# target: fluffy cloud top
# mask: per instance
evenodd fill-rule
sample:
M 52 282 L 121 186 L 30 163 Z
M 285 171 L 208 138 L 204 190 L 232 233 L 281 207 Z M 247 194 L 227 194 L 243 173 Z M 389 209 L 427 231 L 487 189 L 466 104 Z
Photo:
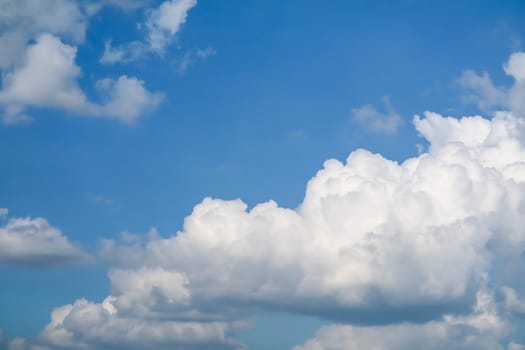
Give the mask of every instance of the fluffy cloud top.
M 437 349 L 503 348 L 499 344 L 510 329 L 489 297 L 481 292 L 487 284 L 496 284 L 495 292 L 507 285 L 507 313 L 517 310 L 525 288 L 519 277 L 523 275 L 523 250 L 525 246 L 525 171 L 524 120 L 509 113 L 499 113 L 491 121 L 480 117 L 448 118 L 427 111 L 424 118 L 415 117 L 415 127 L 430 143 L 429 152 L 407 160 L 400 164 L 364 150 L 352 152 L 345 163 L 330 159 L 308 183 L 304 200 L 296 210 L 282 208 L 272 201 L 257 205 L 250 210 L 241 200 L 227 201 L 207 198 L 186 218 L 182 231 L 167 239 L 154 235 L 143 244 L 136 240 L 124 242 L 104 241 L 101 254 L 111 259 L 114 265 L 109 274 L 113 293 L 100 305 L 81 300 L 58 310 L 36 343 L 52 347 L 76 349 L 78 343 L 87 348 L 96 348 L 131 325 L 139 325 L 137 330 L 154 325 L 158 331 L 152 343 L 182 346 L 185 338 L 172 338 L 176 328 L 195 321 L 207 329 L 201 331 L 222 346 L 239 347 L 230 339 L 238 321 L 244 320 L 259 308 L 284 310 L 351 323 L 355 326 L 336 326 L 325 329 L 301 348 L 308 349 L 406 349 L 418 343 Z M 471 316 L 453 316 L 467 313 L 474 310 Z
M 80 115 L 114 118 L 126 122 L 133 122 L 147 111 L 155 108 L 162 99 L 162 94 L 148 92 L 141 80 L 123 75 L 116 80 L 108 79 L 100 80 L 97 84 L 99 90 L 105 97 L 105 101 L 101 103 L 90 102 L 77 82 L 82 72 L 80 67 L 76 65 L 75 60 L 77 48 L 64 43 L 58 38 L 49 34 L 41 34 L 33 45 L 28 46 L 23 61 L 11 71 L 4 75 L 2 81 L 3 88 L 0 92 L 0 104 L 7 105 L 6 109 L 14 108 L 18 114 L 6 114 L 8 118 L 4 118 L 4 123 L 15 123 L 19 121 L 27 121 L 27 117 L 23 112 L 25 106 L 61 108 Z
M 101 303 L 92 303 L 82 299 L 54 311 L 50 322 L 38 337 L 26 344 L 53 349 L 83 349 L 144 347 L 163 348 L 240 348 L 231 336 L 259 308 L 313 315 L 353 326 L 329 326 L 297 349 L 505 349 L 520 349 L 523 345 L 503 342 L 512 337 L 511 319 L 522 316 L 525 292 L 523 252 L 525 248 L 525 116 L 514 108 L 512 112 L 499 112 L 490 120 L 477 116 L 456 119 L 429 112 L 414 118 L 415 129 L 429 142 L 428 152 L 399 163 L 364 150 L 353 151 L 344 163 L 332 159 L 308 182 L 303 202 L 295 209 L 281 208 L 273 200 L 250 208 L 240 200 L 204 199 L 185 220 L 182 230 L 165 239 L 153 234 L 147 240 L 102 241 L 101 255 L 114 263 L 109 272 L 112 293 Z M 521 56 L 512 56 L 505 68 L 521 85 Z
M 83 44 L 90 17 L 105 6 L 116 6 L 126 9 L 138 8 L 149 2 L 142 0 L 127 1 L 115 0 L 105 0 L 90 2 L 82 2 L 67 0 L 34 1 L 30 0 L 0 0 L 0 69 L 2 73 L 2 83 L 0 93 L 0 122 L 9 125 L 30 123 L 33 119 L 26 111 L 28 107 L 49 107 L 63 110 L 78 115 L 113 118 L 128 123 L 133 123 L 140 117 L 158 106 L 163 97 L 160 93 L 147 91 L 142 80 L 124 75 L 116 79 L 103 78 L 95 85 L 104 87 L 99 90 L 101 103 L 87 97 L 79 82 L 83 71 L 75 62 L 78 45 Z M 167 43 L 169 34 L 174 34 L 175 22 L 182 24 L 186 16 L 177 17 L 177 10 L 187 5 L 176 3 L 164 5 L 166 13 L 159 10 L 151 12 L 151 30 L 159 33 L 156 37 L 165 36 Z M 119 52 L 110 54 L 110 60 L 119 60 Z
M 49 33 L 55 35 L 59 35 L 69 41 L 78 44 L 84 41 L 88 18 L 84 10 L 77 2 L 69 0 L 52 0 L 46 1 L 20 0 L 0 0 L 0 27 L 1 31 L 0 40 L 0 69 L 4 69 L 9 68 L 19 60 L 25 50 L 26 45 L 28 41 L 43 32 Z
M 5 264 L 36 267 L 47 267 L 69 265 L 81 263 L 88 261 L 90 257 L 68 241 L 68 239 L 56 228 L 52 226 L 43 218 L 11 218 L 4 226 L 0 227 L 0 264 Z

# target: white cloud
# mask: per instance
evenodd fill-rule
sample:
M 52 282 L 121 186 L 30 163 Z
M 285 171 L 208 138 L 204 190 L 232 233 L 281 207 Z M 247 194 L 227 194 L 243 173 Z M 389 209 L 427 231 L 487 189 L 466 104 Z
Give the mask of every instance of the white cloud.
M 60 36 L 71 42 L 78 44 L 84 42 L 88 19 L 89 19 L 80 3 L 72 0 L 51 0 L 45 1 L 23 0 L 0 0 L 0 48 L 0 69 L 8 69 L 19 60 L 25 50 L 27 42 L 44 32 Z
M 144 82 L 136 78 L 123 75 L 116 80 L 108 79 L 99 80 L 96 87 L 101 91 L 106 93 L 108 97 L 101 106 L 98 107 L 97 114 L 100 116 L 107 116 L 115 118 L 125 122 L 132 123 L 144 114 L 157 108 L 165 96 L 157 92 L 153 93 L 148 91 L 144 86 Z
M 510 56 L 508 61 L 503 67 L 506 74 L 511 77 L 514 81 L 513 85 L 509 87 L 496 86 L 492 81 L 488 73 L 484 72 L 481 76 L 470 70 L 465 71 L 459 79 L 459 84 L 466 92 L 465 98 L 469 101 L 476 103 L 480 109 L 487 111 L 491 111 L 495 109 L 506 109 L 511 111 L 522 117 L 525 116 L 525 52 L 515 52 Z
M 164 52 L 165 47 L 171 42 L 184 23 L 185 23 L 188 11 L 197 4 L 197 0 L 173 0 L 163 2 L 159 7 L 150 11 L 146 23 L 146 27 L 148 31 L 147 37 L 147 41 L 151 50 L 160 54 Z
M 105 6 L 115 6 L 128 10 L 145 6 L 150 1 L 138 0 L 131 1 L 113 0 L 106 0 L 90 2 L 81 2 L 69 0 L 50 0 L 45 2 L 29 0 L 0 0 L 0 68 L 2 72 L 2 88 L 0 92 L 0 122 L 5 125 L 28 124 L 34 120 L 26 111 L 30 107 L 62 109 L 74 114 L 87 116 L 106 117 L 132 123 L 145 113 L 156 108 L 162 99 L 163 94 L 148 92 L 141 80 L 123 75 L 115 80 L 103 79 L 111 89 L 100 90 L 106 94 L 101 96 L 102 104 L 88 98 L 78 82 L 83 72 L 75 61 L 77 52 L 77 46 L 83 44 L 90 17 Z M 134 55 L 138 55 L 142 47 L 135 48 L 133 44 L 128 45 L 126 53 L 112 49 L 109 41 L 102 61 L 111 62 L 134 59 Z
M 159 93 L 150 93 L 144 86 L 144 82 L 136 78 L 128 77 L 124 75 L 115 80 L 107 78 L 99 81 L 97 85 L 104 98 L 103 103 L 96 103 L 89 100 L 78 84 L 78 80 L 81 75 L 81 68 L 75 63 L 76 47 L 65 44 L 58 38 L 49 34 L 41 34 L 35 43 L 29 46 L 21 63 L 3 76 L 2 90 L 0 92 L 0 104 L 4 105 L 4 116 L 2 121 L 6 124 L 30 121 L 30 117 L 24 113 L 24 107 L 47 107 L 64 109 L 72 113 L 80 115 L 112 118 L 131 123 L 147 112 L 156 108 L 164 96 Z
M 76 51 L 75 47 L 62 43 L 60 39 L 50 34 L 44 34 L 38 37 L 35 44 L 28 46 L 22 62 L 12 71 L 5 74 L 2 80 L 2 90 L 0 94 L 0 103 L 18 106 L 28 105 L 42 107 L 62 107 L 69 110 L 78 112 L 83 111 L 88 111 L 94 107 L 89 104 L 85 95 L 78 85 L 77 80 L 81 74 L 81 69 L 75 64 Z
M 477 334 L 483 346 L 494 345 L 502 339 L 479 327 L 504 328 L 481 290 L 492 283 L 513 288 L 517 301 L 525 295 L 525 285 L 521 282 L 523 260 L 522 253 L 525 246 L 525 219 L 522 214 L 525 200 L 525 122 L 509 113 L 498 113 L 491 121 L 480 117 L 448 118 L 427 111 L 424 118 L 415 117 L 415 127 L 430 143 L 429 152 L 398 163 L 363 150 L 352 151 L 345 164 L 330 159 L 308 183 L 303 203 L 295 210 L 278 207 L 272 200 L 249 209 L 241 200 L 206 199 L 196 206 L 178 234 L 167 238 L 152 235 L 145 243 L 133 238 L 124 242 L 103 241 L 101 255 L 114 263 L 109 273 L 112 291 L 103 304 L 80 303 L 67 308 L 67 315 L 88 306 L 101 314 L 104 309 L 114 316 L 86 318 L 87 325 L 67 321 L 64 317 L 45 328 L 55 337 L 67 333 L 66 339 L 96 348 L 101 340 L 117 336 L 129 321 L 145 327 L 173 327 L 168 322 L 218 322 L 225 331 L 217 339 L 229 339 L 228 332 L 258 308 L 275 309 L 316 316 L 353 324 L 351 341 L 364 341 L 384 333 L 386 343 L 402 331 L 407 342 L 393 343 L 393 350 L 410 343 L 410 337 L 436 339 L 437 344 L 478 345 Z M 454 316 L 468 311 L 477 302 L 478 307 L 471 317 Z M 177 339 L 167 339 L 165 344 L 179 344 Z M 103 330 L 104 334 L 95 336 L 92 329 Z
M 216 51 L 212 47 L 208 47 L 204 49 L 199 49 L 192 51 L 188 51 L 179 59 L 175 61 L 177 74 L 183 74 L 193 65 L 199 60 L 204 60 L 211 56 L 215 55 Z
M 510 312 L 521 316 L 525 316 L 525 297 L 520 298 L 517 294 L 516 290 L 508 286 L 504 286 L 500 289 L 503 295 L 505 309 Z
M 423 117 L 414 117 L 415 128 L 430 143 L 429 152 L 398 163 L 363 150 L 352 151 L 345 164 L 330 159 L 308 183 L 304 200 L 296 210 L 282 208 L 272 201 L 260 204 L 250 209 L 240 200 L 227 201 L 208 198 L 196 206 L 178 234 L 165 238 L 153 233 L 144 241 L 129 237 L 120 242 L 102 241 L 101 257 L 113 262 L 109 274 L 112 292 L 101 305 L 82 300 L 58 310 L 35 344 L 70 349 L 124 346 L 163 348 L 189 342 L 214 348 L 213 343 L 226 347 L 239 347 L 231 338 L 238 324 L 260 307 L 312 315 L 354 325 L 330 328 L 305 345 L 305 349 L 316 349 L 316 341 L 331 339 L 342 349 L 355 342 L 358 349 L 375 346 L 393 350 L 410 348 L 411 344 L 434 344 L 434 348 L 466 349 L 475 347 L 497 349 L 508 329 L 480 291 L 489 281 L 506 294 L 502 300 L 506 316 L 518 315 L 525 295 L 525 285 L 522 281 L 525 240 L 523 209 L 525 203 L 525 121 L 509 113 L 497 113 L 491 121 L 480 117 L 448 118 L 427 111 Z M 471 316 L 456 316 L 468 311 L 477 302 L 478 307 Z M 135 334 L 125 333 L 131 323 L 137 326 Z M 200 334 L 191 341 L 183 336 Z M 199 331 L 181 331 L 189 326 Z
M 112 304 L 112 298 L 107 298 L 102 304 L 95 304 L 82 299 L 71 305 L 66 305 L 56 309 L 52 313 L 50 322 L 37 338 L 38 349 L 83 349 L 90 350 L 111 348 L 116 349 L 141 349 L 152 348 L 161 350 L 177 348 L 186 349 L 192 348 L 205 349 L 223 349 L 241 348 L 240 344 L 233 339 L 229 335 L 232 330 L 229 325 L 223 322 L 209 322 L 203 323 L 187 321 L 153 320 L 130 318 L 125 315 L 120 315 Z
M 34 119 L 30 116 L 25 113 L 25 107 L 21 105 L 13 104 L 8 105 L 4 106 L 3 114 L 0 115 L 0 122 L 4 125 L 8 126 L 17 125 L 25 125 L 33 123 Z M 0 94 L 1 96 L 1 91 Z
M 144 56 L 147 52 L 147 48 L 143 42 L 137 41 L 133 41 L 129 43 L 122 45 L 114 47 L 111 40 L 106 40 L 104 47 L 104 52 L 102 56 L 99 61 L 102 64 L 109 65 L 117 63 L 125 63 L 133 61 L 138 59 Z
M 5 225 L 0 227 L 0 264 L 4 264 L 37 267 L 43 267 L 62 266 L 87 262 L 91 258 L 75 246 L 56 228 L 52 226 L 43 218 L 11 218 Z
M 7 217 L 7 216 L 9 212 L 8 208 L 0 208 L 0 219 L 2 219 L 6 217 Z
M 384 97 L 383 101 L 387 112 L 384 113 L 377 111 L 375 107 L 371 105 L 366 105 L 352 110 L 352 117 L 354 121 L 362 125 L 366 128 L 374 132 L 389 134 L 395 133 L 403 121 L 401 117 L 394 109 L 389 101 L 388 97 Z
M 189 10 L 197 5 L 197 0 L 172 0 L 161 3 L 157 8 L 147 10 L 147 19 L 144 25 L 146 32 L 146 38 L 142 41 L 134 41 L 116 46 L 112 46 L 111 40 L 105 41 L 104 53 L 100 59 L 100 63 L 108 65 L 118 63 L 125 63 L 139 59 L 150 53 L 154 53 L 162 56 L 164 54 L 166 47 L 172 43 L 186 20 Z M 198 49 L 195 53 L 191 52 L 187 52 L 178 66 L 188 65 L 194 60 L 194 56 L 200 59 L 204 59 L 213 54 L 215 50 L 209 49 Z M 185 71 L 187 67 L 178 70 Z
M 511 332 L 511 325 L 500 318 L 494 305 L 487 295 L 478 295 L 478 303 L 472 315 L 458 317 L 447 315 L 443 319 L 422 324 L 403 323 L 399 324 L 382 326 L 357 327 L 348 325 L 332 325 L 321 328 L 313 338 L 308 340 L 303 344 L 292 349 L 297 350 L 409 350 L 416 349 L 439 350 L 443 349 L 456 350 L 503 350 L 502 340 Z M 521 349 L 521 345 L 512 342 L 507 349 Z

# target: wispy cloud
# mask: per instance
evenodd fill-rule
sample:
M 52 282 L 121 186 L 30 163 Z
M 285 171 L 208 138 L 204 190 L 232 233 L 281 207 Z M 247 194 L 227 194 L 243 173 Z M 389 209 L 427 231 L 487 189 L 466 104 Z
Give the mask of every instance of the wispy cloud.
M 509 110 L 521 116 L 525 116 L 525 52 L 514 52 L 503 67 L 505 73 L 514 80 L 512 86 L 498 86 L 493 83 L 490 75 L 486 72 L 479 74 L 471 70 L 465 70 L 457 82 L 463 90 L 463 97 L 466 101 L 474 103 L 483 111 L 488 112 L 493 112 L 494 110 L 501 109 Z
M 391 104 L 388 95 L 383 98 L 383 103 L 385 108 L 384 112 L 379 111 L 372 105 L 366 105 L 352 110 L 352 117 L 353 121 L 359 124 L 369 131 L 380 133 L 389 134 L 395 133 L 402 124 L 403 120 L 399 114 L 395 110 Z

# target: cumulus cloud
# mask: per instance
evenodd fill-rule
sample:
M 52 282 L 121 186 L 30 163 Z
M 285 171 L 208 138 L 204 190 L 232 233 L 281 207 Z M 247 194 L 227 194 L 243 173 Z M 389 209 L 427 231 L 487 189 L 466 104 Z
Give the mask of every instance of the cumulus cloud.
M 99 304 L 91 303 L 83 299 L 76 301 L 73 305 L 68 305 L 55 309 L 51 315 L 51 321 L 39 335 L 36 341 L 39 345 L 38 349 L 85 349 L 89 350 L 104 349 L 139 349 L 152 348 L 161 350 L 177 348 L 184 349 L 194 348 L 199 349 L 223 349 L 242 348 L 242 346 L 229 335 L 231 329 L 229 325 L 223 322 L 210 322 L 204 323 L 187 321 L 153 320 L 129 318 L 124 315 L 119 315 L 112 303 L 112 297 Z
M 479 74 L 471 70 L 464 71 L 459 80 L 459 84 L 465 91 L 465 98 L 469 101 L 476 103 L 480 109 L 487 111 L 491 111 L 495 109 L 504 109 L 509 110 L 523 117 L 525 114 L 525 52 L 515 52 L 510 56 L 508 61 L 503 67 L 505 73 L 514 80 L 511 87 L 498 86 L 493 83 L 488 73 Z
M 88 18 L 83 8 L 78 2 L 70 0 L 51 0 L 47 1 L 19 0 L 0 0 L 0 69 L 5 69 L 9 68 L 17 62 L 25 50 L 27 42 L 44 32 L 60 36 L 73 43 L 79 44 L 84 41 Z
M 89 100 L 79 85 L 78 80 L 81 75 L 81 68 L 75 63 L 76 47 L 65 44 L 59 38 L 49 34 L 43 34 L 38 37 L 36 42 L 28 47 L 21 63 L 3 76 L 0 94 L 0 104 L 4 105 L 5 111 L 3 119 L 4 123 L 9 124 L 29 121 L 29 117 L 24 112 L 26 106 L 35 107 L 47 107 L 64 109 L 72 113 L 81 115 L 112 118 L 127 122 L 133 122 L 146 112 L 156 107 L 162 99 L 162 94 L 149 92 L 144 86 L 144 82 L 135 78 L 123 75 L 116 80 L 107 78 L 99 81 L 97 85 L 104 98 L 103 103 L 96 103 Z
M 146 32 L 144 41 L 134 41 L 113 47 L 111 39 L 105 42 L 104 52 L 99 63 L 106 64 L 124 63 L 136 60 L 150 53 L 154 53 L 162 56 L 165 52 L 166 47 L 172 43 L 186 20 L 189 10 L 197 5 L 197 0 L 173 0 L 169 1 L 165 1 L 156 8 L 147 10 L 147 18 L 144 27 Z M 204 59 L 213 53 L 207 49 L 203 50 L 199 49 L 194 53 L 186 54 L 184 59 L 189 63 L 190 56 Z
M 101 0 L 88 2 L 71 0 L 48 0 L 44 1 L 26 0 L 0 0 L 0 69 L 8 69 L 17 62 L 24 52 L 28 42 L 43 33 L 47 33 L 58 36 L 70 43 L 77 45 L 84 43 L 86 31 L 90 17 L 105 6 L 115 6 L 125 9 L 134 9 L 144 6 L 150 2 L 149 0 Z
M 308 340 L 302 345 L 294 347 L 293 350 L 374 350 L 378 349 L 391 350 L 423 349 L 434 350 L 448 349 L 455 350 L 503 350 L 504 346 L 500 343 L 509 333 L 512 327 L 509 323 L 500 318 L 490 296 L 479 292 L 477 303 L 471 315 L 458 317 L 447 315 L 440 320 L 419 324 L 404 323 L 384 326 L 360 327 L 345 325 L 332 325 L 321 328 L 313 338 Z M 515 343 L 510 343 L 507 350 L 520 349 L 522 345 Z
M 371 131 L 380 133 L 391 134 L 395 133 L 403 121 L 401 117 L 392 106 L 387 96 L 382 99 L 386 109 L 385 113 L 379 112 L 373 105 L 366 105 L 352 110 L 352 116 L 353 120 Z
M 371 323 L 391 322 L 405 320 L 420 321 L 437 317 L 445 311 L 465 310 L 472 301 L 497 249 L 515 245 L 522 248 L 524 235 L 516 220 L 520 220 L 522 200 L 518 193 L 523 190 L 525 154 L 520 139 L 523 122 L 508 114 L 500 114 L 491 121 L 476 116 L 458 120 L 427 112 L 424 119 L 415 118 L 416 129 L 431 143 L 430 152 L 399 164 L 363 150 L 352 152 L 345 165 L 335 160 L 326 161 L 324 168 L 308 184 L 304 201 L 297 210 L 281 208 L 274 202 L 261 203 L 249 211 L 242 201 L 204 200 L 185 221 L 184 229 L 172 238 L 152 240 L 143 248 L 134 246 L 115 249 L 110 256 L 121 258 L 125 266 L 145 266 L 183 272 L 193 300 L 212 300 L 222 313 L 222 306 L 262 305 L 330 318 Z M 149 308 L 153 315 L 170 310 L 161 303 L 162 307 Z M 172 306 L 178 313 L 186 307 L 183 302 Z M 207 307 L 206 311 L 213 315 L 216 311 Z
M 490 293 L 482 293 L 489 284 L 500 294 L 499 287 L 512 288 L 512 294 L 507 290 L 505 318 L 517 315 L 525 292 L 525 284 L 521 282 L 525 244 L 525 137 L 525 122 L 511 113 L 499 112 L 490 120 L 476 116 L 457 119 L 428 112 L 414 119 L 415 128 L 430 144 L 428 152 L 398 163 L 364 150 L 353 151 L 345 162 L 327 160 L 323 168 L 308 182 L 303 202 L 295 209 L 281 208 L 273 200 L 250 208 L 240 200 L 225 200 L 205 198 L 185 220 L 181 231 L 167 239 L 152 233 L 148 239 L 107 240 L 102 242 L 101 256 L 113 264 L 108 274 L 113 291 L 101 305 L 82 300 L 59 310 L 38 341 L 75 349 L 77 343 L 87 348 L 96 348 L 113 337 L 128 344 L 119 334 L 130 324 L 139 325 L 137 329 L 171 329 L 180 323 L 195 322 L 204 327 L 214 324 L 212 342 L 235 348 L 237 344 L 229 343 L 237 322 L 244 320 L 259 309 L 271 309 L 311 315 L 353 325 L 330 327 L 303 347 L 316 349 L 318 341 L 334 338 L 334 349 L 345 348 L 354 342 L 358 349 L 375 346 L 396 349 L 408 348 L 417 341 L 435 348 L 498 348 L 505 334 L 512 330 L 496 310 Z M 178 331 L 159 331 L 157 339 L 143 338 L 160 346 L 180 343 L 166 334 Z M 77 314 L 87 315 L 73 322 Z
M 10 218 L 6 224 L 0 227 L 0 264 L 36 267 L 42 267 L 65 266 L 75 264 L 84 263 L 90 260 L 90 257 L 73 244 L 62 234 L 60 230 L 52 226 L 44 218 Z
M 141 80 L 123 75 L 116 79 L 100 79 L 105 83 L 96 85 L 109 88 L 99 89 L 101 102 L 88 98 L 79 83 L 83 70 L 75 63 L 78 45 L 83 44 L 90 17 L 104 6 L 117 6 L 124 9 L 131 9 L 143 6 L 149 1 L 137 0 L 133 1 L 107 0 L 91 2 L 81 2 L 69 0 L 50 0 L 45 2 L 28 0 L 0 0 L 0 69 L 2 73 L 2 84 L 0 92 L 0 122 L 5 125 L 29 124 L 34 120 L 26 111 L 31 107 L 60 109 L 78 115 L 113 118 L 129 123 L 135 122 L 139 117 L 156 108 L 162 99 L 162 94 L 148 91 Z M 108 51 L 108 61 L 120 59 L 119 53 Z

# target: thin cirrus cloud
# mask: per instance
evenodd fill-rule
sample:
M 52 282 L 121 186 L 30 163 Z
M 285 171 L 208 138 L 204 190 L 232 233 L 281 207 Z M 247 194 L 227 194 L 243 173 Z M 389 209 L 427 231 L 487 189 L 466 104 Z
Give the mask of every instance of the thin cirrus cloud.
M 304 200 L 297 209 L 282 208 L 272 201 L 259 204 L 251 209 L 240 200 L 204 199 L 185 220 L 181 231 L 165 239 L 154 233 L 144 239 L 102 240 L 99 255 L 110 263 L 109 277 L 112 292 L 100 304 L 81 299 L 53 310 L 51 321 L 36 338 L 23 341 L 40 349 L 159 348 L 243 348 L 234 336 L 259 309 L 276 310 L 318 317 L 335 322 L 295 349 L 406 349 L 422 347 L 432 349 L 523 349 L 515 337 L 514 321 L 522 318 L 525 293 L 523 254 L 525 238 L 523 209 L 525 202 L 525 118 L 515 112 L 498 112 L 490 120 L 478 116 L 455 119 L 427 111 L 423 117 L 416 116 L 413 121 L 415 128 L 430 144 L 428 152 L 398 163 L 364 150 L 353 151 L 344 163 L 332 159 L 307 183 Z
M 60 230 L 52 226 L 44 218 L 10 218 L 5 225 L 0 226 L 0 264 L 41 268 L 76 265 L 86 263 L 92 260 L 92 257 L 85 253 L 79 248 L 71 243 L 61 232 Z

